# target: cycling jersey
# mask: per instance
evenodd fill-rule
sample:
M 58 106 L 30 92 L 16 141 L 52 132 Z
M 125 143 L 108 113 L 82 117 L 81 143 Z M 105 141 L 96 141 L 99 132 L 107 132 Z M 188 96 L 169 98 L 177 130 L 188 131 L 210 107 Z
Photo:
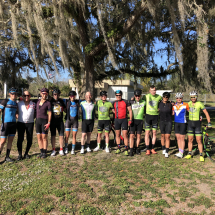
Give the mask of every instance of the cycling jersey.
M 40 104 L 41 100 L 38 100 L 36 107 L 36 116 L 37 120 L 39 118 L 44 119 L 48 119 L 47 111 L 51 111 L 51 104 L 50 102 L 46 100 L 42 105 L 42 107 Z
M 154 96 L 149 93 L 150 94 L 148 94 L 144 96 L 143 95 L 143 100 L 146 101 L 146 114 L 151 115 L 157 115 L 159 114 L 158 109 L 158 105 L 159 103 L 162 99 L 163 98 L 159 95 L 155 94 Z
M 131 106 L 130 105 L 130 104 L 127 100 L 121 99 L 123 100 L 117 100 L 113 102 L 113 106 L 115 111 L 115 118 L 118 119 L 124 119 L 126 118 L 127 120 L 127 107 Z
M 56 100 L 52 98 L 50 102 L 52 107 L 52 116 L 51 121 L 52 123 L 56 122 L 60 122 L 63 121 L 63 111 L 66 107 L 62 99 Z
M 82 101 L 80 104 L 82 111 L 82 117 L 83 121 L 84 119 L 89 120 L 93 119 L 94 121 L 95 109 L 95 104 L 92 102 L 88 103 L 85 99 L 85 101 Z
M 26 108 L 26 106 L 24 102 L 25 101 L 20 101 L 18 104 L 18 111 L 19 115 L 18 118 L 18 122 L 27 123 L 33 123 L 34 121 L 35 109 L 35 103 L 31 101 L 30 101 L 28 106 Z
M 205 108 L 204 104 L 203 103 L 198 101 L 194 103 L 194 106 L 191 100 L 188 104 L 189 106 L 189 120 L 195 121 L 199 121 L 200 119 L 200 114 L 201 110 L 204 110 Z
M 104 101 L 101 100 L 97 101 L 96 105 L 96 109 L 98 110 L 98 120 L 110 120 L 110 109 L 113 109 L 113 106 L 111 102 L 107 101 L 103 102 Z
M 159 104 L 159 111 L 160 121 L 165 122 L 172 122 L 172 104 L 170 102 L 164 103 L 161 101 Z
M 78 100 L 70 101 L 70 99 L 67 103 L 67 113 L 65 119 L 68 120 L 77 120 L 78 122 L 79 108 L 80 105 Z
M 189 105 L 187 103 L 183 102 L 181 104 L 177 104 L 177 103 L 173 106 L 172 110 L 174 111 L 174 121 L 178 123 L 186 123 L 186 111 L 189 111 Z
M 133 119 L 136 119 L 143 120 L 144 110 L 146 103 L 144 100 L 140 100 L 138 103 L 135 99 L 134 101 L 130 101 L 131 105 L 131 107 L 133 115 Z
M 6 99 L 2 100 L 2 101 L 0 105 L 0 109 L 2 109 L 2 123 L 12 122 L 16 122 L 16 114 L 18 107 L 18 106 L 16 102 L 17 101 L 13 101 L 9 99 Z

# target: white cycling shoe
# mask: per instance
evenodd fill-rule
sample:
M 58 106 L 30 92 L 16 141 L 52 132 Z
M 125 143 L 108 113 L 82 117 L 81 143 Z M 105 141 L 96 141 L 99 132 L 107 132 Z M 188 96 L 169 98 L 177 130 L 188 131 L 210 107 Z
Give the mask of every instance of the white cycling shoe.
M 56 155 L 56 151 L 54 149 L 51 154 L 51 156 L 55 156 Z
M 83 154 L 84 154 L 84 148 L 81 148 L 81 149 L 80 153 Z
M 168 158 L 169 157 L 168 153 L 165 153 L 165 158 Z
M 107 146 L 105 150 L 107 152 L 105 153 L 110 153 L 110 150 Z
M 67 154 L 68 154 L 68 148 L 65 148 L 64 153 Z
M 100 148 L 98 145 L 93 151 L 97 152 L 98 150 L 99 152 Z
M 163 150 L 162 153 L 164 156 L 166 154 L 166 150 Z
M 61 151 L 60 149 L 59 153 L 62 157 L 63 156 L 65 155 L 62 149 Z
M 86 152 L 91 152 L 91 150 L 88 146 L 86 150 L 88 151 Z
M 183 158 L 183 154 L 181 154 L 180 152 L 174 155 L 179 158 Z
M 73 150 L 71 150 L 71 155 L 75 155 L 75 151 Z

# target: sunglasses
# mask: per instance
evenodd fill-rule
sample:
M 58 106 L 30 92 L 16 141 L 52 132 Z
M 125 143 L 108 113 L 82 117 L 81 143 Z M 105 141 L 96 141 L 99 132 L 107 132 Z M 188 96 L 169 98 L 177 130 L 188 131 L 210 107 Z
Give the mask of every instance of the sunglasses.
M 116 95 L 116 97 L 121 97 L 121 95 Z
M 17 93 L 9 93 L 12 95 L 17 95 Z
M 48 95 L 48 93 L 42 93 L 42 95 Z
M 140 95 L 135 95 L 135 97 L 140 97 Z
M 169 100 L 169 97 L 165 96 L 162 98 L 168 98 Z
M 197 97 L 190 97 L 192 99 Z
M 58 94 L 53 94 L 53 96 L 58 96 Z
M 23 95 L 23 97 L 30 97 L 30 95 Z
M 178 99 L 183 99 L 181 98 L 175 98 Z
M 70 95 L 70 97 L 76 97 L 74 95 Z

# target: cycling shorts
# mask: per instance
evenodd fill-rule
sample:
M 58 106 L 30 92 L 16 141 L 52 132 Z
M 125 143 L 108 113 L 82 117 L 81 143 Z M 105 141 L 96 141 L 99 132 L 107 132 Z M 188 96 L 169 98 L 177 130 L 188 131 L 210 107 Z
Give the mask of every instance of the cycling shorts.
M 6 123 L 2 123 L 1 128 L 1 138 L 7 138 L 7 136 L 15 136 L 16 132 L 16 128 L 17 128 L 16 122 L 8 122 Z
M 72 127 L 72 131 L 77 132 L 78 130 L 78 119 L 73 119 L 71 120 L 66 120 L 65 125 L 65 131 L 71 131 L 71 129 Z
M 145 117 L 145 129 L 147 130 L 151 130 L 151 126 L 152 128 L 152 130 L 157 130 L 158 126 L 158 115 L 150 115 L 146 114 Z
M 189 121 L 188 124 L 188 132 L 187 130 L 188 135 L 193 136 L 195 133 L 195 136 L 202 136 L 201 125 L 201 121 Z
M 64 125 L 63 121 L 58 121 L 60 122 L 51 122 L 50 126 L 51 136 L 56 136 L 56 128 L 58 130 L 59 136 L 64 136 Z
M 160 121 L 160 128 L 161 134 L 171 134 L 172 128 L 172 122 Z
M 141 134 L 143 129 L 143 120 L 134 119 L 131 125 L 130 126 L 130 134 L 135 134 L 136 131 L 138 133 L 136 134 Z
M 98 133 L 102 133 L 103 129 L 105 129 L 105 132 L 108 133 L 109 132 L 111 127 L 110 124 L 110 120 L 98 120 Z
M 175 134 L 186 135 L 187 125 L 186 123 L 179 123 L 175 122 L 174 125 Z
M 94 120 L 90 119 L 91 120 L 83 120 L 82 123 L 82 133 L 88 133 L 93 131 L 94 124 Z
M 127 118 L 123 118 L 125 119 L 115 119 L 115 130 L 122 130 L 120 129 L 124 130 L 128 130 L 128 122 Z
M 37 118 L 36 121 L 36 133 L 39 134 L 48 134 L 48 130 L 47 129 L 46 131 L 44 126 L 48 123 L 48 119 L 41 118 Z

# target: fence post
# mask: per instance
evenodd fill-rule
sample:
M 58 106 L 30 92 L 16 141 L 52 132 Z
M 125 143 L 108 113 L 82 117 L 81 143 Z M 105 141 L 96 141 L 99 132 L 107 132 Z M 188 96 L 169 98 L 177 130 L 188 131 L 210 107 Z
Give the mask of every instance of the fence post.
M 7 83 L 5 81 L 4 86 L 4 99 L 8 98 L 7 97 Z

